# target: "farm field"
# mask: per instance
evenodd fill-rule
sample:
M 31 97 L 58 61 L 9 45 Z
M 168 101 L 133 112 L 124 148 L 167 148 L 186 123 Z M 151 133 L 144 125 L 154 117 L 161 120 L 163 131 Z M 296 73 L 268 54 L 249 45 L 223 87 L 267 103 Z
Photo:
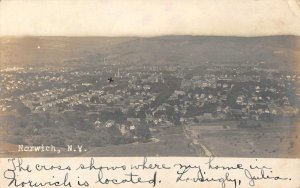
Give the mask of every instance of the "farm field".
M 268 123 L 262 123 L 262 127 L 251 128 L 247 127 L 241 128 L 237 126 L 239 122 L 227 122 L 211 123 L 213 124 L 208 123 L 197 126 L 187 126 L 186 128 L 190 133 L 191 137 L 207 147 L 214 156 L 221 157 L 260 157 L 264 158 L 281 157 L 292 157 L 290 158 L 299 157 L 299 133 L 296 131 L 300 129 L 299 119 L 296 119 L 291 123 L 284 121 Z

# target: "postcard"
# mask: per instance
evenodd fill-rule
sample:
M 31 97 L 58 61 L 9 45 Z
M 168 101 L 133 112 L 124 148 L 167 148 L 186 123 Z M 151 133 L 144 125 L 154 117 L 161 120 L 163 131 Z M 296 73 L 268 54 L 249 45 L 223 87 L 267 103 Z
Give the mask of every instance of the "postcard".
M 1 0 L 0 6 L 0 187 L 196 187 L 288 187 L 295 188 L 300 187 L 300 45 L 300 0 L 222 0 L 218 1 L 202 0 L 176 1 L 116 0 L 39 1 Z

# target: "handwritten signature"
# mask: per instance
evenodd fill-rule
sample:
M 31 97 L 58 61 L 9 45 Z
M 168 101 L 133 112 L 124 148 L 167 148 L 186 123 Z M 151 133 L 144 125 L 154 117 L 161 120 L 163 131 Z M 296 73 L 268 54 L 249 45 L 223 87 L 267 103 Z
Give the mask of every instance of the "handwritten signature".
M 90 158 L 79 164 L 71 164 L 67 165 L 57 164 L 35 162 L 25 163 L 22 158 L 14 158 L 8 159 L 7 169 L 4 169 L 3 176 L 7 181 L 7 187 L 87 187 L 98 184 L 107 185 L 112 184 L 116 185 L 127 184 L 146 184 L 155 187 L 164 182 L 187 183 L 219 183 L 222 188 L 224 188 L 230 185 L 235 187 L 243 187 L 245 183 L 252 187 L 256 186 L 257 181 L 265 180 L 274 181 L 291 181 L 291 178 L 274 175 L 272 167 L 261 165 L 239 163 L 229 164 L 217 163 L 214 157 L 210 157 L 207 162 L 199 164 L 179 163 L 172 165 L 164 163 L 151 161 L 145 156 L 143 160 L 137 163 L 115 165 L 103 164 L 103 160 L 97 160 L 94 158 Z M 48 177 L 43 180 L 35 178 L 38 173 L 43 173 L 47 171 Z M 78 174 L 88 174 L 92 178 L 80 178 Z M 166 173 L 170 175 L 167 179 Z

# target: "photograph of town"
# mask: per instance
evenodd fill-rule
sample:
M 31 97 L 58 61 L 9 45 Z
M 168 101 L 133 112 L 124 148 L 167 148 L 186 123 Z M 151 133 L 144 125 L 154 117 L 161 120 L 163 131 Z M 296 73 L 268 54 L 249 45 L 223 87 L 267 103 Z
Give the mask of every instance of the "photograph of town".
M 300 127 L 299 111 L 300 45 L 300 37 L 291 35 L 285 35 L 250 37 L 210 36 L 170 35 L 171 36 L 138 37 L 0 37 L 0 157 L 15 156 L 60 157 L 81 156 L 112 157 L 157 156 L 180 156 L 193 157 L 197 156 L 238 157 L 246 157 L 295 158 L 300 157 L 299 147 Z M 54 147 L 62 152 L 46 152 L 18 151 L 22 148 L 41 145 Z M 69 145 L 85 147 L 84 152 L 68 152 Z

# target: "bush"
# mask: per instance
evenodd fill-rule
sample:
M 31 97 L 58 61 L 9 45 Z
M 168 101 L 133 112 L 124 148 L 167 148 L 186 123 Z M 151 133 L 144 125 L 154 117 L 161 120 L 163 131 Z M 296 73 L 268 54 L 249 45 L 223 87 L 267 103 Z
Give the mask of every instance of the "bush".
M 151 138 L 151 133 L 148 126 L 146 125 L 141 124 L 141 125 L 136 128 L 136 132 L 135 133 L 138 138 L 145 141 L 145 140 L 149 140 L 147 139 Z
M 31 113 L 31 112 L 30 108 L 23 104 L 24 103 L 19 103 L 16 108 L 17 113 L 22 116 L 25 116 Z
M 40 128 L 40 133 L 46 135 L 47 136 L 56 135 L 57 133 L 56 129 L 50 128 L 42 128 L 41 130 Z
M 10 136 L 6 138 L 6 140 L 8 143 L 21 145 L 22 144 L 28 144 L 23 140 L 25 139 L 21 136 Z
M 89 139 L 88 139 L 90 136 L 90 134 L 86 132 L 81 132 L 77 134 L 76 133 L 76 137 L 75 135 L 72 139 L 71 137 L 72 141 L 72 144 L 76 144 L 87 145 L 89 144 Z
M 32 144 L 35 145 L 48 145 L 61 146 L 65 146 L 65 140 L 64 138 L 60 136 L 55 135 L 53 136 L 37 136 L 32 139 Z
M 95 147 L 101 147 L 105 145 L 106 143 L 106 142 L 105 138 L 97 134 L 93 135 L 92 135 L 89 140 L 89 145 Z

